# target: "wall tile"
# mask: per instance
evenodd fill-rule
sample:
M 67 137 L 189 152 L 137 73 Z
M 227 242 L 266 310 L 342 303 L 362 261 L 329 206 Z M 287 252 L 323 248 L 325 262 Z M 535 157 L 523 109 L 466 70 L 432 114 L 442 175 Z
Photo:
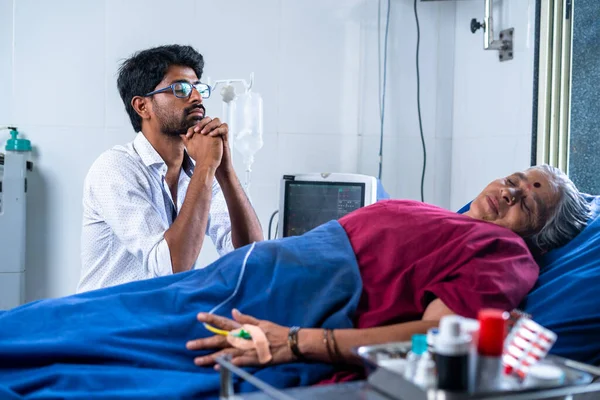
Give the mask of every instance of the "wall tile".
M 26 265 L 26 296 L 28 300 L 66 295 L 75 291 L 80 275 L 80 239 L 81 229 L 83 180 L 98 151 L 90 139 L 104 136 L 104 128 L 86 128 L 84 135 L 79 127 L 45 127 L 25 125 L 21 127 L 22 133 L 32 141 L 34 167 L 28 178 L 28 199 Z
M 354 7 L 360 7 L 362 3 L 356 1 L 341 8 L 336 0 L 310 0 L 301 2 L 282 2 L 280 49 L 281 64 L 279 72 L 281 97 L 279 101 L 278 128 L 281 133 L 341 134 L 356 135 L 357 131 L 358 94 L 358 66 L 360 54 L 357 44 L 360 38 L 360 20 L 351 17 Z
M 281 174 L 324 172 L 334 172 L 353 173 L 357 171 L 358 141 L 356 136 L 318 134 L 279 134 L 279 154 L 278 162 Z
M 451 207 L 456 210 L 477 195 L 487 184 L 493 180 L 527 168 L 530 164 L 530 155 L 531 139 L 520 136 L 507 137 L 502 135 L 496 137 L 468 138 L 453 139 L 452 164 L 452 182 Z
M 0 98 L 0 126 L 2 126 L 14 123 L 13 119 L 13 115 L 12 86 L 12 80 L 13 72 L 12 65 L 13 59 L 12 55 L 13 47 L 13 0 L 0 0 L 0 93 L 4 93 Z
M 85 2 L 76 0 L 66 0 L 59 2 L 42 2 L 34 0 L 21 0 L 16 2 L 15 17 L 15 53 L 14 90 L 15 118 L 17 124 L 89 127 L 103 127 L 105 102 L 104 83 L 104 1 Z

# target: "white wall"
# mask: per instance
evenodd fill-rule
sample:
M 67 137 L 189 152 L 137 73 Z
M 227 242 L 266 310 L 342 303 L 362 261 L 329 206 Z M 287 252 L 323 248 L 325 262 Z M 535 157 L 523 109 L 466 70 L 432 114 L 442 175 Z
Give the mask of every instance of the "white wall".
M 417 39 L 413 3 L 409 0 L 396 0 L 391 2 L 391 10 L 388 53 L 387 92 L 384 130 L 383 181 L 385 187 L 393 197 L 401 198 L 420 199 L 421 174 L 423 158 L 417 111 L 416 48 Z M 454 24 L 455 2 L 419 2 L 418 7 L 421 31 L 420 58 L 421 104 L 423 128 L 427 153 L 427 165 L 424 189 L 425 201 L 449 208 L 452 120 L 454 45 Z M 361 172 L 376 176 L 378 171 L 378 160 L 380 125 L 378 94 L 377 27 L 377 1 L 366 1 L 363 16 L 360 81 L 361 85 L 361 100 L 359 113 L 360 167 Z M 385 17 L 386 1 L 382 1 L 382 17 Z
M 278 202 L 278 181 L 283 173 L 326 171 L 377 174 L 379 131 L 377 72 L 377 0 L 210 0 L 127 0 L 0 0 L 0 125 L 16 124 L 34 146 L 34 171 L 30 177 L 27 268 L 27 300 L 71 294 L 79 280 L 82 182 L 89 166 L 102 151 L 135 137 L 116 89 L 116 74 L 119 62 L 138 50 L 165 43 L 192 44 L 206 57 L 205 77 L 216 79 L 256 76 L 255 89 L 264 96 L 265 145 L 256 157 L 251 195 L 265 231 Z M 517 156 L 513 154 L 514 143 L 527 143 L 530 124 L 525 107 L 531 99 L 527 70 L 533 49 L 520 42 L 513 62 L 498 64 L 493 53 L 481 50 L 481 35 L 471 35 L 467 26 L 472 16 L 482 16 L 483 1 L 420 2 L 422 118 L 428 157 L 424 200 L 453 209 L 473 195 L 473 189 L 499 172 L 490 166 L 471 168 L 474 155 L 483 150 L 490 159 L 495 149 L 487 143 L 508 136 L 510 151 L 499 165 L 508 169 L 528 163 L 528 148 Z M 415 58 L 416 30 L 411 0 L 392 0 L 388 63 L 388 77 L 383 184 L 393 197 L 419 199 L 422 155 L 417 116 Z M 527 6 L 508 6 L 519 39 L 533 15 L 520 15 Z M 501 95 L 487 108 L 480 96 L 490 74 L 498 77 L 492 88 Z M 205 102 L 209 115 L 221 116 L 220 95 Z M 202 251 L 201 261 L 208 263 L 217 256 L 210 245 Z M 507 99 L 518 93 L 523 100 L 509 106 Z M 510 118 L 495 117 L 499 105 Z M 495 122 L 483 133 L 487 117 Z M 169 21 L 185 21 L 175 29 Z M 243 173 L 238 156 L 235 169 Z M 514 3 L 527 4 L 534 0 L 521 0 Z M 500 130 L 502 121 L 511 122 Z
M 12 50 L 13 38 L 12 29 L 13 29 L 12 0 L 0 0 L 0 127 L 9 121 L 12 111 Z
M 528 167 L 531 160 L 531 144 L 535 19 L 535 0 L 495 0 L 494 25 L 496 39 L 500 30 L 513 27 L 515 31 L 514 60 L 499 63 L 497 51 L 483 51 L 482 30 L 473 35 L 469 30 L 471 18 L 483 19 L 483 1 L 479 0 L 456 1 L 456 47 L 454 71 L 454 105 L 452 157 L 451 204 L 452 209 L 457 209 L 473 198 L 491 180 Z

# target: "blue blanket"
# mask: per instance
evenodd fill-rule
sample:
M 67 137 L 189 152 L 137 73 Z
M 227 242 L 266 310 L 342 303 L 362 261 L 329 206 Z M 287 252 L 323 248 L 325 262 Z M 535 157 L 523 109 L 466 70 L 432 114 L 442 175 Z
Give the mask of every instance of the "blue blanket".
M 234 292 L 249 245 L 231 253 L 204 269 L 151 280 L 136 282 L 68 297 L 34 302 L 0 314 L 0 399 L 95 398 L 146 399 L 155 398 L 214 398 L 218 397 L 219 375 L 213 369 L 196 367 L 192 358 L 198 354 L 185 349 L 187 339 L 211 336 L 195 318 L 199 311 L 208 311 L 225 300 Z M 287 326 L 349 328 L 360 296 L 362 285 L 355 257 L 345 232 L 337 222 L 333 221 L 300 237 L 258 243 L 250 255 L 236 296 L 215 313 L 229 317 L 234 307 L 245 313 Z M 312 384 L 331 374 L 332 367 L 317 363 L 296 363 L 250 370 L 258 377 L 280 388 Z M 239 392 L 254 390 L 247 384 L 237 381 L 236 385 Z

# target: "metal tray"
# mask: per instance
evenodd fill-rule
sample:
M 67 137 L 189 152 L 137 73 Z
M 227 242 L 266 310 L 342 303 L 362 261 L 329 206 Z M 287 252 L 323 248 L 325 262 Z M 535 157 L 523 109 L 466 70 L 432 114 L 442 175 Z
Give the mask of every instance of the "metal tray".
M 566 384 L 560 387 L 539 389 L 531 388 L 517 387 L 510 390 L 482 393 L 462 393 L 433 389 L 425 390 L 407 380 L 400 374 L 389 369 L 380 367 L 378 362 L 386 359 L 405 358 L 411 346 L 410 342 L 400 342 L 381 345 L 365 346 L 354 349 L 355 353 L 363 360 L 368 376 L 368 382 L 376 389 L 397 400 L 418 400 L 423 399 L 434 400 L 493 399 L 526 400 L 563 398 L 569 395 L 584 393 L 597 393 L 600 399 L 600 383 L 590 384 L 600 373 L 600 369 L 556 356 L 547 356 L 546 360 L 560 367 L 565 372 Z

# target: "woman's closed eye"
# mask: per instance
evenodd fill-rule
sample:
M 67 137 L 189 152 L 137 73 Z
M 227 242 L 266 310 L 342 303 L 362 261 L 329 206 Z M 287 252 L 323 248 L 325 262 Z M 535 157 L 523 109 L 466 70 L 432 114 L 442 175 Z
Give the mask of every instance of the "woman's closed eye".
M 521 205 L 522 209 L 523 209 L 530 215 L 532 214 L 531 209 L 526 203 L 525 199 L 524 197 L 521 201 Z

